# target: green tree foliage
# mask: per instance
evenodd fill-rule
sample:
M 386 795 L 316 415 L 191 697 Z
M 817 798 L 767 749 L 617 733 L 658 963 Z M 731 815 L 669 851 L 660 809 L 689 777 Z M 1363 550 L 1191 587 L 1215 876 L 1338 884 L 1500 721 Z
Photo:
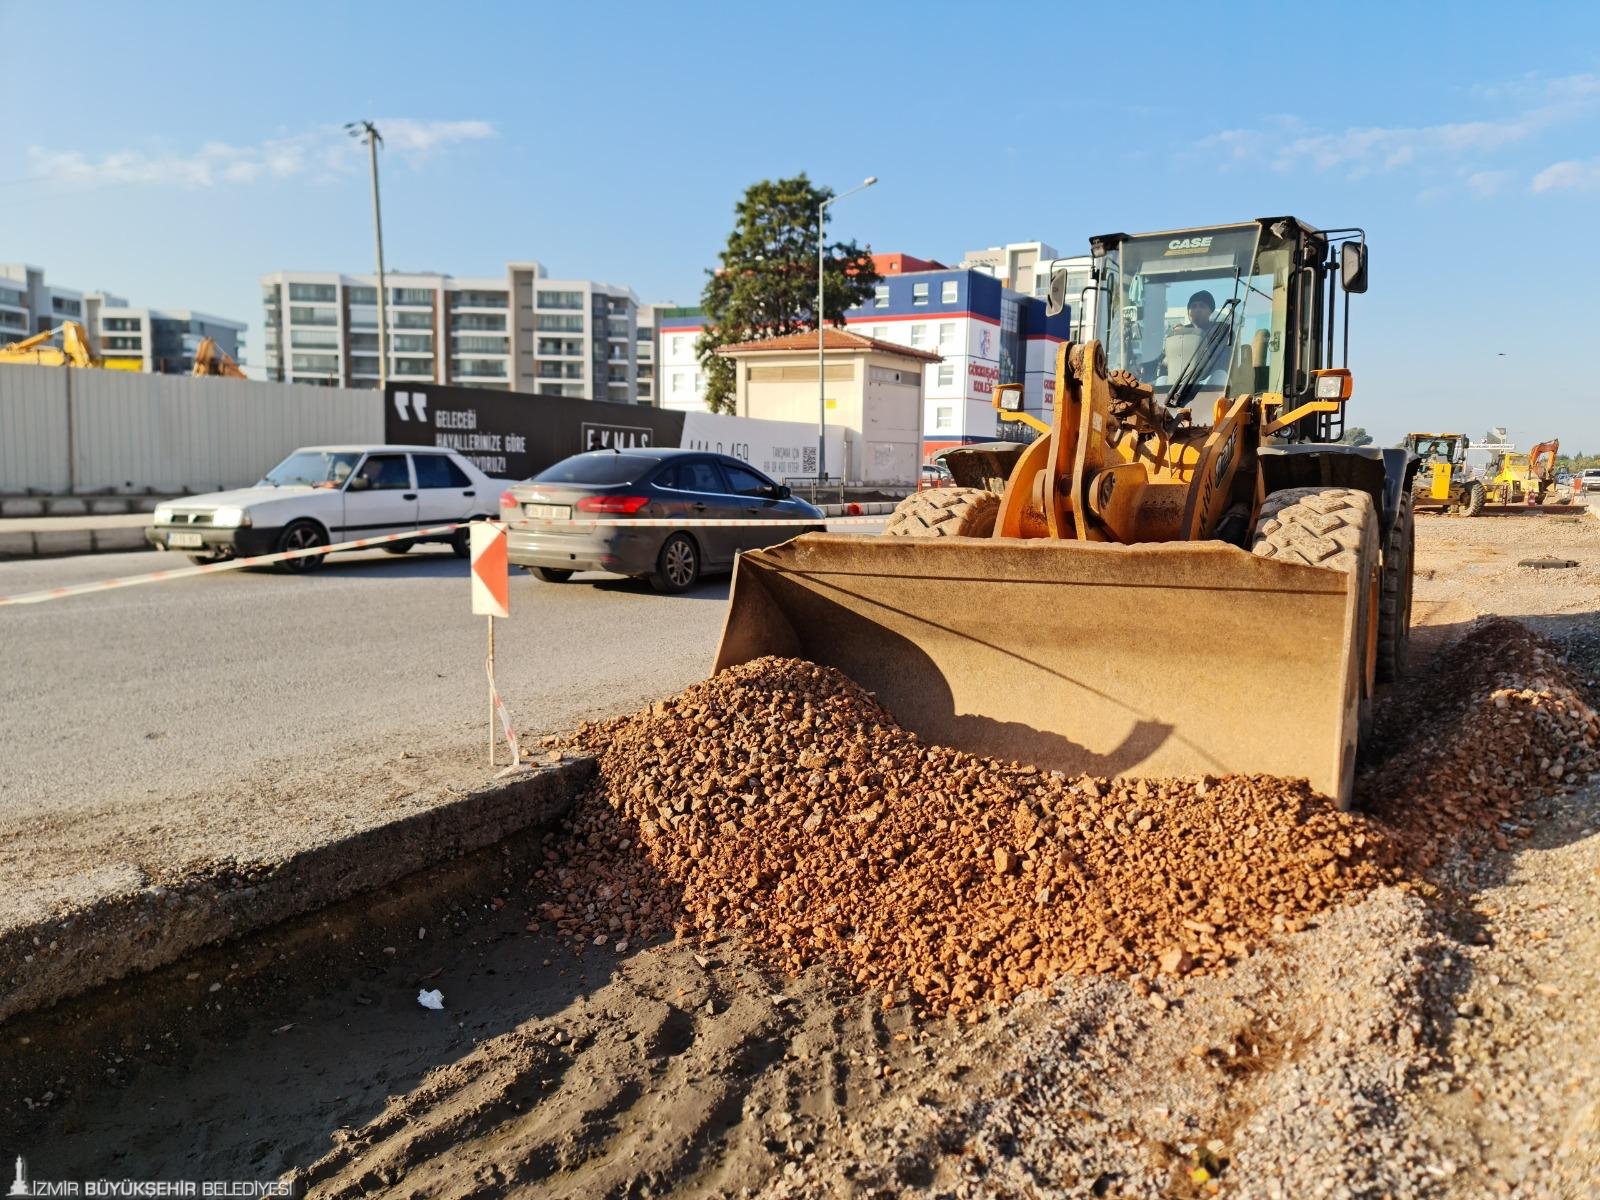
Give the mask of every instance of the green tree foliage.
M 1365 446 L 1372 443 L 1373 439 L 1363 427 L 1351 427 L 1344 432 L 1338 440 L 1338 443 L 1355 447 Z
M 734 363 L 713 353 L 717 348 L 731 343 L 816 329 L 818 206 L 833 195 L 832 190 L 813 185 L 803 173 L 792 178 L 760 181 L 748 188 L 736 209 L 736 222 L 716 269 L 710 270 L 701 303 L 707 318 L 695 348 L 707 375 L 706 401 L 712 412 L 733 412 L 735 393 Z M 845 311 L 867 300 L 879 278 L 868 253 L 852 242 L 830 242 L 824 257 L 824 318 L 837 327 L 843 324 Z

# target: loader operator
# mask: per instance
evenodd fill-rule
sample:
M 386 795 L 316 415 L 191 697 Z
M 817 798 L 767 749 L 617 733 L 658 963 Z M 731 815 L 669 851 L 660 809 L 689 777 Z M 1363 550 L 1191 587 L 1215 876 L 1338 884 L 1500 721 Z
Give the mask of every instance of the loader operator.
M 1228 361 L 1229 335 L 1224 331 L 1219 331 L 1212 319 L 1216 306 L 1212 292 L 1203 289 L 1190 296 L 1187 306 L 1188 321 L 1169 330 L 1164 342 L 1166 377 L 1169 381 L 1175 380 L 1190 367 L 1192 359 L 1204 349 L 1207 358 L 1198 364 L 1197 381 L 1201 386 L 1225 381 L 1214 377 L 1225 374 Z

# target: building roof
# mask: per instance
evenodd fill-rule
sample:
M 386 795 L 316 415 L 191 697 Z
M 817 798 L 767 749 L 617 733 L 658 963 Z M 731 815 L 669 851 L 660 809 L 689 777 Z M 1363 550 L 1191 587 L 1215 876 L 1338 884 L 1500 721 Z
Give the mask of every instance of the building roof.
M 939 354 L 869 337 L 846 329 L 828 327 L 822 343 L 825 351 L 863 352 L 868 351 L 894 355 L 932 363 L 941 362 L 943 358 Z M 738 356 L 748 354 L 814 352 L 819 347 L 816 331 L 804 331 L 775 337 L 730 344 L 719 348 L 715 353 L 726 356 Z

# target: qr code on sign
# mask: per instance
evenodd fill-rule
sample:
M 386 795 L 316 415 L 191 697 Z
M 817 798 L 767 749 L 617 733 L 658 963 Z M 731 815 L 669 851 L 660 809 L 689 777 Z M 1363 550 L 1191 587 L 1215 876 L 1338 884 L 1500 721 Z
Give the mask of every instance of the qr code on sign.
M 801 454 L 801 467 L 803 475 L 811 475 L 816 473 L 818 466 L 818 451 L 814 448 L 804 447 Z

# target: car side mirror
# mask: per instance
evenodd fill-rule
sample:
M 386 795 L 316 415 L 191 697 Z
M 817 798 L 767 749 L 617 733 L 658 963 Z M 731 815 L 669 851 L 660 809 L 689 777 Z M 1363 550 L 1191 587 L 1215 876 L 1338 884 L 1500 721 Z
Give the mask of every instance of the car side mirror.
M 359 491 L 368 490 L 371 486 L 371 481 L 366 475 L 356 475 L 350 478 L 348 485 L 348 490 L 355 491 Z
M 1368 285 L 1368 248 L 1364 242 L 1346 242 L 1341 247 L 1340 259 L 1341 279 L 1343 290 L 1348 293 L 1357 294 L 1366 293 Z
M 775 485 L 773 490 L 777 499 L 783 500 L 791 497 L 791 488 L 787 485 Z

